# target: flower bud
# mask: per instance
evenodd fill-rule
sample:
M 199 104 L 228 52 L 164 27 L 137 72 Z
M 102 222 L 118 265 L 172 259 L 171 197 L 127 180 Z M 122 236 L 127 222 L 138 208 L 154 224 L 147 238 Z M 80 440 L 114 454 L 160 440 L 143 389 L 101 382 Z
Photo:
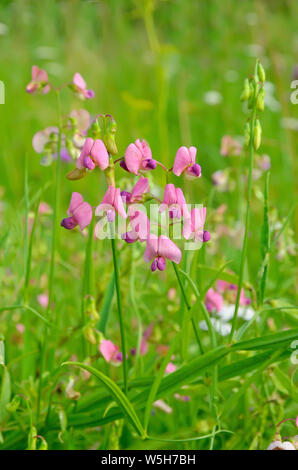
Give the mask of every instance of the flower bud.
M 265 90 L 266 89 L 262 88 L 259 93 L 257 97 L 257 110 L 261 112 L 264 111 L 264 106 Z
M 265 71 L 261 63 L 259 62 L 258 61 L 257 71 L 259 80 L 263 83 L 265 82 L 266 74 L 265 76 Z
M 76 168 L 70 172 L 66 175 L 67 179 L 72 180 L 77 180 L 81 179 L 85 176 L 86 172 L 86 170 L 85 168 L 81 169 Z
M 84 327 L 83 332 L 85 339 L 92 344 L 96 344 L 96 338 L 92 327 L 88 325 Z
M 261 136 L 262 130 L 261 125 L 259 120 L 257 119 L 255 123 L 254 129 L 253 132 L 253 140 L 254 148 L 256 151 L 260 147 L 261 141 Z
M 116 145 L 115 138 L 114 134 L 108 133 L 104 136 L 103 140 L 108 152 L 112 155 L 116 155 L 118 154 L 118 150 Z
M 97 322 L 99 319 L 99 315 L 96 309 L 96 303 L 94 297 L 93 297 L 89 295 L 84 299 L 85 315 L 93 322 Z
M 91 125 L 89 131 L 90 129 L 90 135 L 94 140 L 99 139 L 101 139 L 101 136 L 102 134 L 100 126 L 98 120 L 96 119 Z
M 18 395 L 16 395 L 11 402 L 9 402 L 6 406 L 7 411 L 11 413 L 17 412 L 15 411 L 19 408 L 20 402 L 20 396 Z
M 249 80 L 246 78 L 244 82 L 244 87 L 241 95 L 240 98 L 241 101 L 247 101 L 249 99 L 251 90 L 250 91 L 250 87 Z

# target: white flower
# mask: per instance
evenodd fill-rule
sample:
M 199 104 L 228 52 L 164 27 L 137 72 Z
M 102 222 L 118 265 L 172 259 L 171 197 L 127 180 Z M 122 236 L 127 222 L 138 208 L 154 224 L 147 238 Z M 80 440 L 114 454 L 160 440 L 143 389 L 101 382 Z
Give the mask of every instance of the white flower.
M 267 450 L 296 450 L 294 446 L 291 442 L 287 441 L 282 442 L 277 440 L 278 441 L 274 441 L 268 446 Z

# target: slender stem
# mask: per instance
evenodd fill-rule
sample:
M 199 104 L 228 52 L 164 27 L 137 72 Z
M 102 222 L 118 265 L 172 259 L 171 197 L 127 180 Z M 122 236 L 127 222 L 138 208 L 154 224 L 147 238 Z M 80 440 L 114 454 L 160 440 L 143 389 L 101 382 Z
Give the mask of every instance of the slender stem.
M 231 332 L 229 337 L 229 341 L 232 341 L 236 327 L 237 321 L 237 316 L 239 307 L 241 291 L 243 283 L 244 271 L 245 264 L 247 251 L 247 246 L 249 223 L 250 211 L 252 188 L 253 162 L 254 156 L 253 131 L 256 117 L 256 100 L 254 99 L 252 110 L 252 114 L 250 124 L 250 132 L 249 155 L 249 171 L 248 180 L 247 201 L 245 221 L 245 229 L 242 249 L 240 267 L 237 296 L 236 301 L 234 314 L 232 322 L 232 327 Z
M 172 264 L 178 281 L 182 294 L 184 300 L 187 308 L 188 310 L 192 309 L 188 301 L 183 284 L 181 280 L 181 278 L 177 268 L 174 262 Z M 199 348 L 201 354 L 204 354 L 204 350 L 199 336 L 199 332 L 198 328 L 194 319 L 192 318 L 191 320 L 193 328 Z
M 89 227 L 89 231 L 88 240 L 86 246 L 85 257 L 84 272 L 82 284 L 81 312 L 82 323 L 84 327 L 86 323 L 85 312 L 85 296 L 93 294 L 93 250 L 94 232 L 95 218 L 93 214 L 91 223 Z M 82 334 L 82 346 L 84 357 L 86 357 L 88 349 L 88 345 L 85 337 Z
M 49 296 L 46 317 L 49 318 L 53 297 L 54 279 L 56 252 L 58 225 L 58 217 L 60 193 L 61 167 L 61 138 L 62 120 L 60 96 L 59 91 L 56 91 L 58 114 L 58 123 L 59 131 L 57 145 L 56 173 L 55 178 L 55 190 L 53 210 L 52 237 L 49 282 Z M 40 363 L 40 371 L 37 404 L 37 420 L 38 422 L 40 411 L 40 406 L 43 382 L 42 377 L 45 365 L 45 352 L 48 336 L 48 327 L 45 325 L 43 338 L 41 346 Z
M 113 258 L 114 272 L 115 283 L 117 299 L 118 314 L 119 318 L 120 329 L 121 339 L 122 356 L 123 371 L 124 389 L 124 393 L 127 395 L 128 386 L 127 381 L 127 361 L 126 354 L 125 335 L 123 319 L 121 300 L 120 283 L 118 265 L 116 245 L 115 240 L 114 234 L 111 223 L 111 241 Z

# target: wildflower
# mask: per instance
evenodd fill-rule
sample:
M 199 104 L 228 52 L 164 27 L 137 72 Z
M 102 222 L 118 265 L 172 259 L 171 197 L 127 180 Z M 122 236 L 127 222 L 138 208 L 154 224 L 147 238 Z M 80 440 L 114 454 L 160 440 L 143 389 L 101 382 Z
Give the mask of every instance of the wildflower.
M 181 260 L 182 254 L 180 250 L 172 240 L 167 237 L 163 235 L 158 237 L 151 233 L 147 240 L 147 242 L 144 257 L 145 262 L 149 262 L 153 259 L 151 266 L 151 271 L 154 272 L 157 268 L 161 271 L 165 270 L 166 266 L 166 259 L 170 260 L 178 264 L 179 264 Z
M 175 372 L 177 369 L 177 367 L 171 362 L 169 362 L 166 367 L 165 372 L 166 373 L 168 374 L 171 373 Z
M 173 168 L 173 172 L 176 176 L 180 176 L 184 171 L 188 176 L 193 177 L 201 177 L 201 169 L 200 165 L 195 162 L 196 155 L 197 151 L 196 147 L 192 147 L 188 148 L 183 146 L 178 149 L 176 154 Z
M 75 73 L 73 80 L 72 87 L 73 89 L 80 99 L 90 99 L 94 98 L 95 94 L 93 90 L 89 89 L 88 91 L 87 86 L 85 81 L 79 73 Z
M 241 154 L 242 148 L 241 144 L 235 139 L 228 135 L 226 135 L 222 137 L 221 143 L 220 154 L 223 156 L 237 156 Z
M 223 305 L 223 299 L 222 295 L 218 293 L 212 288 L 211 288 L 206 292 L 205 304 L 208 311 L 211 312 L 215 310 L 220 311 Z
M 165 187 L 163 202 L 162 203 L 159 210 L 161 212 L 168 208 L 169 210 L 169 216 L 171 219 L 176 218 L 180 219 L 182 215 L 188 218 L 189 214 L 183 192 L 181 188 L 175 188 L 174 184 L 167 184 Z
M 81 194 L 73 191 L 70 204 L 67 212 L 70 217 L 64 218 L 61 222 L 61 226 L 69 230 L 70 230 L 79 225 L 80 229 L 82 230 L 89 225 L 92 219 L 92 209 L 89 203 L 83 201 L 83 198 Z
M 91 170 L 93 170 L 97 165 L 101 170 L 105 170 L 109 165 L 109 156 L 105 146 L 102 140 L 98 139 L 94 140 L 92 138 L 88 137 L 85 142 L 80 155 L 76 163 L 77 169 L 81 170 L 84 168 Z
M 156 168 L 156 161 L 152 157 L 152 153 L 150 148 L 148 144 L 145 140 L 141 140 L 137 139 L 135 143 L 131 143 L 127 148 L 125 152 L 124 161 L 121 166 L 128 171 L 137 175 L 138 175 L 140 171 L 152 170 Z
M 107 362 L 122 362 L 122 355 L 119 351 L 119 350 L 118 346 L 114 345 L 110 340 L 107 340 L 103 339 L 100 344 L 99 349 L 101 353 L 106 361 Z
M 185 223 L 183 229 L 183 236 L 187 239 L 191 238 L 197 241 L 204 242 L 209 241 L 211 237 L 209 231 L 204 231 L 204 227 L 206 216 L 206 207 L 196 208 L 192 209 L 190 213 L 190 217 L 186 218 Z
M 131 192 L 123 191 L 121 192 L 121 196 L 124 201 L 128 204 L 139 202 L 142 199 L 143 195 L 149 191 L 149 183 L 147 178 L 141 177 L 137 182 L 133 188 Z
M 173 409 L 162 400 L 160 398 L 153 403 L 154 406 L 162 411 L 163 411 L 167 414 L 171 414 L 173 411 Z
M 42 130 L 37 132 L 33 137 L 32 141 L 32 145 L 35 152 L 40 154 L 44 154 L 44 156 L 40 163 L 44 166 L 48 166 L 52 163 L 53 159 L 57 159 L 57 146 L 59 129 L 53 125 Z M 68 162 L 73 161 L 69 153 L 65 147 L 65 136 L 62 136 L 61 149 L 60 153 L 60 157 L 62 161 Z
M 96 215 L 101 215 L 102 212 L 106 212 L 108 221 L 112 223 L 115 219 L 116 213 L 117 211 L 122 218 L 128 218 L 124 208 L 122 198 L 121 200 L 120 188 L 116 188 L 113 186 L 109 186 L 108 190 L 107 190 L 101 203 L 96 209 Z
M 296 450 L 295 446 L 289 441 L 285 441 L 283 442 L 279 440 L 278 440 L 271 442 L 267 449 L 268 450 Z
M 212 181 L 218 191 L 223 192 L 227 192 L 231 191 L 235 189 L 235 182 L 232 178 L 231 171 L 231 169 L 227 168 L 223 170 L 218 170 L 212 174 Z
M 39 294 L 37 297 L 38 303 L 44 308 L 46 308 L 48 306 L 49 298 L 48 294 Z
M 128 243 L 132 243 L 138 240 L 142 242 L 146 241 L 150 232 L 150 222 L 148 218 L 144 212 L 137 210 L 133 206 L 129 206 L 128 212 L 130 224 L 132 231 L 122 234 L 121 238 L 125 240 Z
M 146 355 L 148 351 L 148 340 L 152 334 L 153 328 L 153 324 L 150 324 L 143 334 L 140 346 L 140 355 Z M 134 355 L 136 354 L 136 348 L 134 348 L 131 350 L 131 354 Z
M 26 88 L 27 93 L 33 94 L 34 93 L 39 91 L 43 94 L 47 94 L 50 90 L 50 86 L 49 84 L 47 72 L 45 70 L 41 69 L 37 66 L 34 65 L 32 68 L 32 79 L 29 83 Z

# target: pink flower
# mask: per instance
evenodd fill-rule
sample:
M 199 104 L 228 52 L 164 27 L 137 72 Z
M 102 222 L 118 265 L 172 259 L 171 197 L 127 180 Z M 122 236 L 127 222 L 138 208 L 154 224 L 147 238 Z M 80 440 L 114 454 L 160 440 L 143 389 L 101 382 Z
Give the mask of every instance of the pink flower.
M 240 143 L 228 135 L 222 136 L 220 153 L 223 156 L 236 156 L 240 155 L 242 151 L 242 147 Z
M 176 371 L 177 367 L 172 363 L 170 361 L 167 365 L 165 372 L 168 374 L 168 373 L 172 373 Z
M 201 177 L 201 169 L 200 165 L 195 162 L 196 155 L 197 151 L 196 147 L 192 147 L 188 148 L 183 146 L 178 149 L 176 155 L 173 168 L 173 172 L 176 176 L 180 176 L 184 171 L 188 176 L 193 177 Z
M 213 310 L 219 311 L 222 309 L 223 305 L 223 298 L 221 294 L 218 293 L 211 288 L 207 291 L 205 299 L 205 304 L 208 311 L 210 312 L 215 311 Z
M 73 78 L 73 87 L 75 91 L 81 99 L 89 99 L 94 98 L 95 94 L 93 90 L 88 90 L 87 87 L 86 83 L 82 77 L 79 73 L 75 73 L 74 77 Z
M 161 212 L 168 208 L 169 210 L 169 216 L 171 219 L 176 218 L 180 219 L 182 215 L 183 217 L 189 217 L 189 214 L 185 199 L 181 188 L 175 188 L 174 184 L 167 184 L 165 187 L 163 202 L 162 203 L 159 210 Z
M 29 83 L 26 88 L 27 93 L 33 94 L 34 93 L 39 91 L 43 94 L 47 94 L 50 90 L 50 86 L 49 84 L 47 72 L 45 70 L 41 69 L 37 66 L 34 65 L 32 68 L 32 79 Z
M 104 358 L 107 362 L 121 362 L 122 360 L 122 355 L 119 351 L 119 348 L 115 345 L 109 340 L 103 340 L 101 341 L 99 349 Z
M 205 242 L 209 241 L 211 237 L 209 231 L 204 231 L 204 227 L 206 216 L 206 207 L 196 208 L 192 209 L 190 213 L 190 217 L 186 218 L 183 229 L 183 236 L 188 240 L 190 238 L 200 242 Z
M 152 334 L 153 328 L 153 324 L 150 324 L 146 330 L 144 331 L 140 347 L 140 355 L 146 355 L 148 351 L 148 340 Z M 136 354 L 136 348 L 134 348 L 131 350 L 131 354 L 134 355 Z
M 132 230 L 123 234 L 122 234 L 121 238 L 125 240 L 128 243 L 132 243 L 138 240 L 142 242 L 146 241 L 150 233 L 150 222 L 148 218 L 144 212 L 138 210 L 133 206 L 129 206 L 128 211 L 129 219 Z
M 120 188 L 116 188 L 113 186 L 109 186 L 108 190 L 107 190 L 101 203 L 96 209 L 96 215 L 100 215 L 104 212 L 106 212 L 108 221 L 111 222 L 115 221 L 116 211 L 122 218 L 128 218 L 124 208 L 122 198 L 121 200 Z
M 88 137 L 85 142 L 80 155 L 76 163 L 76 167 L 79 169 L 88 168 L 86 169 L 93 170 L 97 165 L 101 170 L 105 170 L 109 165 L 109 156 L 106 148 L 102 140 L 96 139 L 95 142 L 92 138 Z
M 46 308 L 48 306 L 49 298 L 48 294 L 39 294 L 37 297 L 38 303 L 44 308 Z
M 141 177 L 137 182 L 133 188 L 131 192 L 131 193 L 126 191 L 122 191 L 121 194 L 122 199 L 128 204 L 139 202 L 142 198 L 143 194 L 147 193 L 149 190 L 149 183 L 147 178 L 143 177 Z
M 153 259 L 151 266 L 151 271 L 154 272 L 157 268 L 161 271 L 165 270 L 166 266 L 166 259 L 170 260 L 178 264 L 180 263 L 182 256 L 181 252 L 174 242 L 167 237 L 163 235 L 158 237 L 151 233 L 147 240 L 146 248 L 144 254 L 144 258 L 145 262 L 149 262 Z
M 130 144 L 125 151 L 124 162 L 121 162 L 121 166 L 128 171 L 137 175 L 139 174 L 139 171 L 151 170 L 156 168 L 156 161 L 152 159 L 152 153 L 148 143 L 144 140 L 140 141 L 138 138 L 135 142 Z
M 92 208 L 88 203 L 83 201 L 83 198 L 81 194 L 73 191 L 70 204 L 67 212 L 70 217 L 64 218 L 61 222 L 61 226 L 69 230 L 70 230 L 79 225 L 80 229 L 82 230 L 89 225 L 92 219 Z

